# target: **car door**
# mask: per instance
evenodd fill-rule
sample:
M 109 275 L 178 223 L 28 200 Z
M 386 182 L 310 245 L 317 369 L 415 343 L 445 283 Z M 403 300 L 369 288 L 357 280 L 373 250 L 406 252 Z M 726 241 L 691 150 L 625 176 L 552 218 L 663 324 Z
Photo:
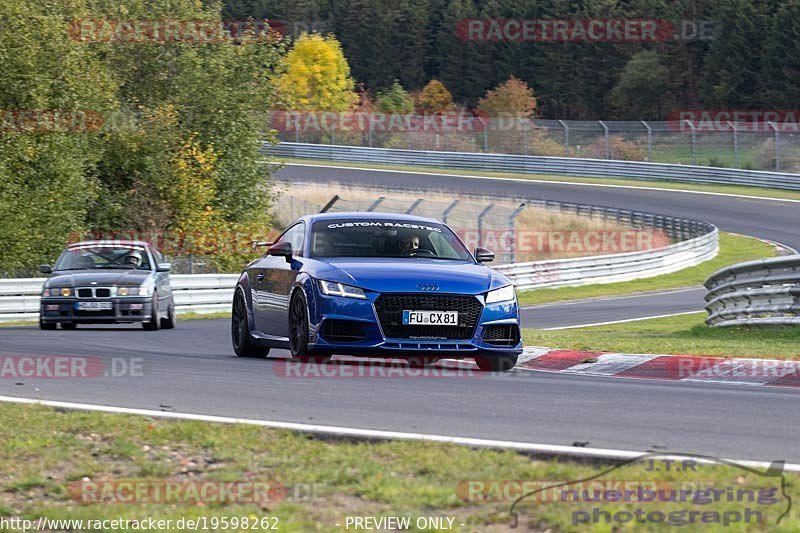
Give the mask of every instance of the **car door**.
M 299 272 L 302 267 L 302 255 L 305 236 L 305 225 L 302 221 L 287 229 L 274 244 L 288 242 L 292 244 L 293 255 L 288 262 L 286 257 L 267 255 L 259 261 L 255 270 L 255 291 L 257 303 L 254 315 L 255 326 L 258 331 L 270 335 L 288 338 L 288 312 L 290 293 Z

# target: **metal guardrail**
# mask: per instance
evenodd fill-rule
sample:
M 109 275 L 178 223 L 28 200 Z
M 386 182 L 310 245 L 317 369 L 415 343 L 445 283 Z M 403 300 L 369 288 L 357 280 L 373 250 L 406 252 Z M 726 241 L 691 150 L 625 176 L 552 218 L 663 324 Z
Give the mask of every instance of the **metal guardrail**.
M 765 325 L 773 324 L 782 325 L 800 325 L 800 254 L 782 257 L 746 262 L 722 269 L 712 275 L 705 283 L 708 292 L 705 298 L 707 303 L 706 309 L 708 313 L 707 324 L 714 326 Z
M 664 247 L 633 252 L 587 257 L 499 265 L 494 268 L 508 277 L 518 289 L 551 288 L 624 281 L 661 275 L 692 266 L 714 257 L 718 251 L 718 229 L 711 224 L 702 221 L 600 206 L 535 199 L 518 199 L 528 205 L 599 218 L 635 228 L 649 228 L 661 230 L 672 240 L 679 241 Z M 186 275 L 172 275 L 171 279 L 177 311 L 181 313 L 190 312 L 204 313 L 229 310 L 238 274 L 190 274 Z M 0 321 L 30 320 L 38 317 L 40 295 L 44 278 L 26 278 L 22 279 L 0 279 Z
M 230 310 L 233 297 L 233 289 L 239 277 L 239 274 L 196 274 L 192 275 L 171 275 L 171 283 L 177 313 L 197 312 L 206 313 Z M 45 278 L 19 278 L 17 279 L 0 279 L 0 321 L 30 320 L 38 318 L 40 296 Z
M 738 185 L 795 190 L 800 190 L 800 174 L 654 163 L 596 159 L 587 159 L 466 152 L 447 152 L 358 147 L 354 146 L 328 145 L 283 142 L 276 145 L 263 144 L 262 151 L 274 156 L 333 161 L 422 166 L 474 170 L 605 178 L 629 178 L 641 180 L 663 180 L 688 183 Z

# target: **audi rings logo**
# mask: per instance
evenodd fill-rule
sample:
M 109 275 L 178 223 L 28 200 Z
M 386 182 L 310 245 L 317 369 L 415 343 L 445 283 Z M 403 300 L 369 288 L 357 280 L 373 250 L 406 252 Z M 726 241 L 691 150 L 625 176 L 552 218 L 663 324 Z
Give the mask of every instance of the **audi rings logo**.
M 436 284 L 430 283 L 424 284 L 426 283 L 422 283 L 417 285 L 417 289 L 421 291 L 438 291 L 440 287 Z

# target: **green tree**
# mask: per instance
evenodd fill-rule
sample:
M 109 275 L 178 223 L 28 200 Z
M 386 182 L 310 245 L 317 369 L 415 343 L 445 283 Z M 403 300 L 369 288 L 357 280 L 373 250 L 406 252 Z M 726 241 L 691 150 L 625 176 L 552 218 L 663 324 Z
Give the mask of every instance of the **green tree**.
M 614 105 L 623 109 L 628 116 L 641 119 L 650 118 L 660 118 L 662 114 L 663 95 L 669 84 L 670 70 L 661 63 L 661 59 L 656 51 L 642 51 L 632 57 L 625 67 L 617 83 L 611 93 L 611 100 Z
M 407 91 L 406 91 L 396 78 L 391 87 L 387 90 L 379 92 L 376 101 L 376 107 L 381 111 L 385 113 L 402 113 L 406 114 L 414 112 L 414 104 L 413 100 Z

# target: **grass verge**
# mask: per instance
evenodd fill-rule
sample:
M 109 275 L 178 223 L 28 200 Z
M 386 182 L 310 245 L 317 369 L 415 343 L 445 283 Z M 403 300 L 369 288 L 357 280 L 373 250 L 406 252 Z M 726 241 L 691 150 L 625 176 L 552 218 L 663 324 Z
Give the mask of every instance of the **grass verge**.
M 695 266 L 665 275 L 617 283 L 592 285 L 551 289 L 541 289 L 517 292 L 520 305 L 531 305 L 606 296 L 614 296 L 673 289 L 692 286 L 701 285 L 712 273 L 721 268 L 741 262 L 775 256 L 776 252 L 773 246 L 754 238 L 720 232 L 720 251 L 715 258 Z
M 504 496 L 516 497 L 518 484 L 488 483 L 465 485 L 464 481 L 502 480 L 551 482 L 573 481 L 603 474 L 609 465 L 534 459 L 508 451 L 481 450 L 435 443 L 393 441 L 368 443 L 321 440 L 300 433 L 249 426 L 152 419 L 147 417 L 86 412 L 57 411 L 40 406 L 0 404 L 0 450 L 2 495 L 0 510 L 3 516 L 79 520 L 156 518 L 176 521 L 182 517 L 246 517 L 254 521 L 266 516 L 275 517 L 280 531 L 342 531 L 348 516 L 411 516 L 411 530 L 444 530 L 416 525 L 418 517 L 453 517 L 455 531 L 508 531 L 510 502 Z M 756 491 L 780 482 L 735 467 L 711 466 L 649 470 L 646 463 L 636 463 L 602 475 L 599 479 L 660 484 L 660 488 L 682 488 L 686 482 L 712 483 L 717 487 Z M 171 499 L 157 503 L 130 501 L 133 490 L 105 490 L 121 480 L 150 486 L 167 481 L 181 484 L 237 482 L 267 483 L 270 488 L 268 501 L 221 504 L 207 501 L 200 505 L 183 489 L 174 492 Z M 639 507 L 638 503 L 590 503 L 538 502 L 526 500 L 519 508 L 522 528 L 529 530 L 585 531 L 587 525 L 573 525 L 576 512 L 589 512 L 596 507 L 614 513 Z M 742 511 L 743 503 L 651 503 L 643 506 L 663 513 L 689 508 L 704 512 Z M 766 520 L 747 529 L 791 531 L 791 515 L 787 527 L 775 527 L 775 520 L 786 508 L 779 491 L 774 504 L 758 504 Z M 798 478 L 787 474 L 787 493 L 797 489 Z M 465 498 L 469 486 L 490 501 Z M 662 530 L 663 524 L 638 524 L 637 529 Z M 105 503 L 95 503 L 92 494 L 110 497 Z M 161 530 L 180 531 L 175 525 Z M 233 527 L 225 531 L 245 530 Z
M 800 358 L 800 328 L 787 326 L 760 326 L 715 328 L 705 325 L 706 312 L 598 326 L 560 330 L 523 329 L 523 337 L 526 344 L 580 350 L 631 353 L 642 353 L 769 358 Z
M 734 185 L 717 185 L 695 184 L 662 180 L 647 180 L 600 178 L 590 178 L 573 176 L 550 175 L 464 170 L 405 165 L 385 165 L 354 162 L 346 162 L 283 158 L 275 158 L 275 162 L 284 163 L 369 168 L 427 173 L 469 175 L 533 180 L 534 181 L 548 181 L 613 185 L 633 187 L 668 189 L 750 196 L 764 198 L 800 200 L 800 192 L 786 190 Z

